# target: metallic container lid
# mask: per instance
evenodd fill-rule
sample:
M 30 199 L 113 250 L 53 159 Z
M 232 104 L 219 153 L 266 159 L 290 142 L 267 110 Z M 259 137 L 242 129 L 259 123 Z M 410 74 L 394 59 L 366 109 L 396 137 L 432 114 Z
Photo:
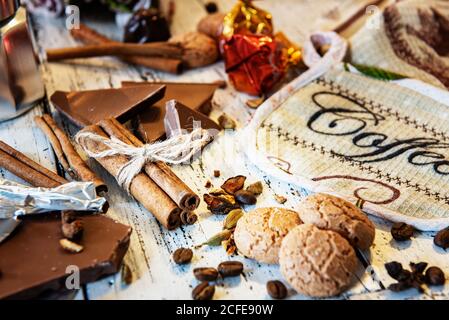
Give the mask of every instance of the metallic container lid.
M 15 14 L 20 5 L 20 0 L 0 0 L 0 23 L 4 22 L 12 18 Z

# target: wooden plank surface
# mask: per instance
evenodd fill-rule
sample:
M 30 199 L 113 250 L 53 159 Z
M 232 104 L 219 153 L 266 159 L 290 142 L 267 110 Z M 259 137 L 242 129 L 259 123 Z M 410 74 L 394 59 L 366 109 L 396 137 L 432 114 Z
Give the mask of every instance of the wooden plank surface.
M 220 230 L 223 217 L 211 216 L 203 202 L 197 211 L 199 222 L 192 226 L 185 226 L 175 231 L 165 231 L 149 212 L 143 208 L 118 187 L 114 180 L 97 164 L 89 162 L 108 184 L 110 191 L 107 197 L 111 205 L 108 215 L 133 227 L 130 249 L 125 258 L 125 263 L 131 272 L 133 280 L 130 285 L 124 284 L 121 273 L 85 286 L 84 295 L 78 293 L 77 298 L 97 299 L 189 299 L 192 288 L 197 283 L 192 276 L 192 268 L 200 266 L 216 266 L 219 262 L 229 259 L 222 248 L 203 248 L 195 251 L 193 263 L 180 268 L 171 261 L 171 253 L 180 246 L 189 247 L 202 242 Z M 383 264 L 394 259 L 405 263 L 422 260 L 449 270 L 449 260 L 446 252 L 435 248 L 432 244 L 432 233 L 419 234 L 412 242 L 400 245 L 394 242 L 389 234 L 389 223 L 372 218 L 378 228 L 375 244 L 371 250 L 360 254 L 360 270 L 358 280 L 350 290 L 336 299 L 363 299 L 376 298 L 403 299 L 416 298 L 420 299 L 437 298 L 447 296 L 447 289 L 435 289 L 436 294 L 416 295 L 410 292 L 393 294 L 381 290 L 392 281 L 384 270 Z M 48 97 L 56 90 L 77 90 L 118 87 L 123 80 L 158 80 L 188 82 L 209 82 L 226 78 L 222 62 L 176 76 L 128 65 L 111 58 L 79 60 L 68 63 L 43 63 L 42 68 Z M 228 177 L 240 174 L 247 176 L 249 182 L 261 180 L 264 184 L 264 192 L 258 199 L 258 206 L 279 206 L 273 198 L 276 193 L 288 197 L 285 207 L 294 208 L 306 192 L 266 176 L 256 168 L 248 164 L 234 144 L 236 132 L 225 132 L 204 150 L 201 158 L 188 166 L 174 168 L 175 172 L 195 191 L 201 196 L 206 192 L 204 185 L 209 178 L 215 186 L 219 186 Z M 55 168 L 54 156 L 42 134 L 36 129 L 32 121 L 34 115 L 42 112 L 44 106 L 40 105 L 19 119 L 0 124 L 0 138 L 51 169 Z M 278 267 L 265 265 L 240 257 L 232 257 L 243 262 L 245 266 L 244 277 L 225 282 L 217 287 L 215 298 L 238 299 L 266 299 L 265 283 L 270 279 L 282 279 Z M 244 103 L 248 97 L 229 87 L 217 91 L 214 97 L 211 117 L 216 119 L 223 111 L 238 121 L 238 127 L 244 126 L 254 112 L 246 107 Z M 33 18 L 39 48 L 43 49 L 77 45 L 65 28 L 63 19 Z M 205 14 L 202 0 L 178 0 L 173 29 L 174 34 L 196 29 L 196 24 Z M 301 31 L 290 25 L 294 15 L 288 6 L 277 5 L 280 1 L 269 0 L 258 3 L 261 7 L 266 4 L 281 28 L 291 38 L 301 37 Z M 120 39 L 121 35 L 110 22 L 86 20 L 89 26 L 115 39 Z M 56 118 L 69 133 L 74 134 L 76 129 L 63 118 Z M 219 169 L 222 174 L 220 178 L 212 178 L 213 169 Z M 227 9 L 229 1 L 219 1 L 220 8 Z M 290 299 L 306 299 L 300 295 L 292 292 Z

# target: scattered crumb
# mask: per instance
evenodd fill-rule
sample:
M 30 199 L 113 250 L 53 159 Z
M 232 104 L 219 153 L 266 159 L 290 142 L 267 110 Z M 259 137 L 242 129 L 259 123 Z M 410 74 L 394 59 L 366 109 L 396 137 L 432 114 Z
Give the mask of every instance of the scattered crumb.
M 225 114 L 223 113 L 218 119 L 219 124 L 222 128 L 227 129 L 234 129 L 236 128 L 236 124 L 235 121 Z
M 284 204 L 287 200 L 287 198 L 283 196 L 279 195 L 274 195 L 275 200 L 279 203 L 282 204 Z
M 265 98 L 263 95 L 262 97 L 254 99 L 250 99 L 246 101 L 246 105 L 251 108 L 255 109 L 259 107 L 265 100 Z
M 212 185 L 211 181 L 208 180 L 205 184 L 204 187 L 206 188 L 210 188 Z
M 83 251 L 84 247 L 67 239 L 61 239 L 59 242 L 61 247 L 66 251 L 72 253 L 78 253 L 82 251 Z
M 220 89 L 225 89 L 227 86 L 227 82 L 224 80 L 217 80 L 212 83 L 217 84 Z
M 220 173 L 221 175 L 220 170 L 214 170 L 214 174 L 213 172 L 214 176 L 215 177 L 217 178 L 220 177 Z

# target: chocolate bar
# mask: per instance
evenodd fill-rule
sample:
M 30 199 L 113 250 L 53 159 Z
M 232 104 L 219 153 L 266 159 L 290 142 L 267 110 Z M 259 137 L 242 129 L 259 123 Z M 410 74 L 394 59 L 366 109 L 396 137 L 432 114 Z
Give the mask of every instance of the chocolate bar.
M 97 123 L 102 120 L 110 118 L 115 118 L 121 122 L 125 122 L 134 116 L 145 107 L 153 104 L 163 98 L 165 91 L 165 86 L 161 84 L 151 84 L 146 86 L 136 86 L 123 88 L 70 92 L 56 91 L 51 97 L 51 101 L 57 109 L 73 122 L 81 127 Z
M 74 266 L 80 270 L 80 285 L 97 280 L 101 277 L 115 273 L 119 270 L 121 262 L 128 248 L 132 229 L 103 215 L 83 216 L 84 232 L 80 244 L 85 247 L 82 252 L 75 254 L 64 251 L 58 241 L 63 238 L 61 231 L 61 221 L 58 214 L 50 214 L 44 217 L 24 219 L 21 224 L 10 237 L 0 244 L 0 269 L 2 273 L 0 277 L 0 299 L 25 299 L 34 298 L 49 291 L 72 289 L 65 286 L 66 278 L 72 274 L 68 266 Z
M 177 107 L 181 122 L 181 127 L 188 130 L 192 128 L 192 120 L 201 121 L 201 126 L 205 129 L 214 129 L 221 130 L 221 127 L 205 115 L 209 114 L 211 107 L 211 100 L 215 91 L 220 85 L 212 83 L 205 84 L 203 83 L 178 83 L 158 82 L 158 84 L 165 85 L 166 89 L 164 98 L 159 101 L 152 106 L 144 109 L 139 113 L 137 118 L 138 122 L 138 133 L 145 142 L 152 142 L 165 138 L 165 132 L 164 122 L 165 112 L 165 106 L 166 102 L 173 99 L 181 103 Z M 122 82 L 123 87 L 140 86 L 146 86 L 152 84 L 147 82 Z

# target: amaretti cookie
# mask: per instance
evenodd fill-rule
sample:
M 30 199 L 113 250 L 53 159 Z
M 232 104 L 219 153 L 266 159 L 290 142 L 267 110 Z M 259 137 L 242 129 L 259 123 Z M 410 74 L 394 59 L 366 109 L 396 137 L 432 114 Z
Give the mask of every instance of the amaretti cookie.
M 287 234 L 291 230 L 302 223 L 296 211 L 279 208 L 273 208 L 259 208 L 245 214 L 238 222 L 234 234 L 235 243 L 239 252 L 248 258 L 252 258 L 260 262 L 273 264 L 278 263 L 279 255 L 279 251 L 282 240 Z
M 316 226 L 321 229 L 332 230 L 337 232 L 347 239 L 353 246 L 362 249 L 368 249 L 373 243 L 375 235 L 375 228 L 373 224 L 361 210 L 351 203 L 343 199 L 331 195 L 318 193 L 307 197 L 298 205 L 297 210 L 302 221 Z
M 291 230 L 283 240 L 279 255 L 280 269 L 284 277 L 293 288 L 299 293 L 314 297 L 325 297 L 337 295 L 347 289 L 354 279 L 354 274 L 357 269 L 357 259 L 354 249 L 345 238 L 336 232 L 327 230 L 322 230 L 313 225 L 307 224 L 303 224 L 298 226 Z

